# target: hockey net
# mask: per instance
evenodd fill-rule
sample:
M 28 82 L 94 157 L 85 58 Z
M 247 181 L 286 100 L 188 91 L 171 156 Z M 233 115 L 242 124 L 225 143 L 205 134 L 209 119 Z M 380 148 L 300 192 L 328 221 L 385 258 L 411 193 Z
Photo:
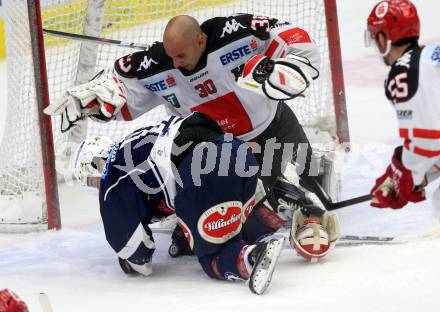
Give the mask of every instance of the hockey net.
M 164 27 L 169 18 L 178 14 L 190 14 L 201 22 L 212 17 L 244 12 L 273 17 L 292 22 L 296 25 L 307 30 L 320 47 L 322 63 L 320 78 L 313 85 L 307 98 L 298 98 L 290 103 L 302 125 L 328 132 L 333 139 L 338 140 L 330 63 L 325 0 L 243 0 L 239 1 L 219 0 L 64 0 L 41 0 L 41 15 L 44 28 L 78 34 L 84 34 L 139 43 L 151 43 L 157 40 L 161 41 Z M 4 133 L 0 148 L 0 229 L 10 229 L 17 225 L 27 224 L 27 228 L 47 228 L 47 214 L 41 152 L 37 117 L 39 113 L 36 105 L 30 35 L 27 9 L 25 1 L 5 1 L 7 48 L 8 90 L 7 116 Z M 100 69 L 111 66 L 116 58 L 132 52 L 132 49 L 115 46 L 83 42 L 45 35 L 44 40 L 50 101 L 56 99 L 70 86 L 87 81 Z M 80 133 L 65 135 L 60 133 L 58 118 L 52 119 L 56 159 L 62 159 L 76 144 L 78 138 L 95 134 L 102 134 L 119 139 L 137 127 L 157 123 L 165 114 L 164 108 L 158 108 L 131 122 L 115 122 L 100 124 L 90 121 L 82 127 Z M 57 163 L 57 170 L 62 174 L 63 169 Z

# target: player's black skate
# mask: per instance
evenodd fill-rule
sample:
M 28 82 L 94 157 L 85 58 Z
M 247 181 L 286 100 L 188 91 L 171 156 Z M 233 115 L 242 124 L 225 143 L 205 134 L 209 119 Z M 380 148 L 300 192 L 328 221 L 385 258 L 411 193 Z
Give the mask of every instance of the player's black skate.
M 251 253 L 254 259 L 253 268 L 251 275 L 249 279 L 249 287 L 252 292 L 258 294 L 262 294 L 268 287 L 271 281 L 272 277 L 275 267 L 276 263 L 281 252 L 284 241 L 284 237 L 271 239 L 266 242 L 260 242 Z
M 172 234 L 172 242 L 168 250 L 169 255 L 172 257 L 179 257 L 187 255 L 194 255 L 194 254 L 190 247 L 183 231 L 179 225 L 176 225 L 176 226 Z

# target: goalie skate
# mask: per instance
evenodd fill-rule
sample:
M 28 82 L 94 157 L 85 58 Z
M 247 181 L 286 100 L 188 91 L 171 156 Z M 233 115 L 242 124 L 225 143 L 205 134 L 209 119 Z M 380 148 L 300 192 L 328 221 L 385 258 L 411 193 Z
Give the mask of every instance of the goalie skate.
M 251 275 L 249 279 L 249 287 L 252 292 L 258 294 L 263 294 L 270 284 L 275 267 L 277 261 L 283 247 L 284 237 L 273 239 L 266 242 L 262 242 L 256 246 L 256 254 L 255 261 Z

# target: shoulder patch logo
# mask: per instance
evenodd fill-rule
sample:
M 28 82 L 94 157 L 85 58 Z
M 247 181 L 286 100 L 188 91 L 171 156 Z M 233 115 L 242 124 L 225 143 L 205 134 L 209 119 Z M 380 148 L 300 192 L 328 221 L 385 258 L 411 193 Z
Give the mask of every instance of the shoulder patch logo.
M 143 61 L 141 63 L 137 71 L 139 71 L 143 69 L 147 69 L 153 64 L 157 64 L 159 63 L 152 58 L 148 58 L 148 56 L 145 56 Z
M 172 93 L 168 95 L 164 95 L 163 98 L 167 101 L 173 106 L 177 108 L 180 108 L 180 104 L 178 100 L 176 95 L 173 93 Z
M 226 35 L 224 34 L 229 34 L 229 35 L 239 30 L 240 28 L 245 29 L 246 27 L 237 22 L 235 19 L 230 20 L 232 21 L 226 21 L 225 25 L 223 29 L 222 35 L 219 37 L 222 38 Z
M 410 68 L 410 64 L 412 53 L 412 51 L 409 51 L 403 55 L 397 60 L 396 65 L 397 66 L 401 66 L 405 67 L 409 69 Z

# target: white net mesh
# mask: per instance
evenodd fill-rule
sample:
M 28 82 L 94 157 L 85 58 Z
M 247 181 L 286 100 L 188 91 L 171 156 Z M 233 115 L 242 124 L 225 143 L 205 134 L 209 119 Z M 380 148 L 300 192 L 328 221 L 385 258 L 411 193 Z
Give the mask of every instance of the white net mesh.
M 93 1 L 96 7 L 105 3 L 103 17 L 92 16 L 99 26 L 93 30 L 93 34 L 103 37 L 138 43 L 151 43 L 162 38 L 162 32 L 166 23 L 170 17 L 179 14 L 189 14 L 196 17 L 200 22 L 212 17 L 244 12 L 273 17 L 289 21 L 307 30 L 320 47 L 321 51 L 322 67 L 319 80 L 314 84 L 308 97 L 294 100 L 291 105 L 303 125 L 315 127 L 335 133 L 335 120 L 332 99 L 325 17 L 323 0 L 243 0 L 239 1 L 201 0 L 170 0 L 166 1 L 150 0 L 41 0 L 42 14 L 44 28 L 79 34 L 84 33 L 88 11 L 89 1 Z M 23 1 L 5 1 L 7 41 L 8 81 L 8 106 L 6 127 L 3 141 L 0 146 L 0 195 L 5 200 L 0 200 L 0 223 L 16 223 L 45 222 L 40 142 L 38 131 L 29 30 L 26 5 Z M 89 44 L 89 50 L 94 50 L 91 60 L 80 57 L 81 42 L 45 35 L 45 44 L 50 100 L 60 97 L 66 89 L 81 80 L 90 79 L 94 73 L 113 64 L 115 59 L 133 51 L 131 49 L 114 46 Z M 164 114 L 164 109 L 159 108 L 146 114 L 140 119 L 129 123 L 123 122 L 113 122 L 103 125 L 88 121 L 87 135 L 98 133 L 120 138 L 140 125 L 156 123 Z M 59 120 L 52 120 L 57 158 L 64 152 L 68 137 L 59 133 Z M 91 69 L 83 78 L 78 78 L 78 66 L 80 62 L 92 64 Z M 25 205 L 18 208 L 10 203 L 29 198 L 36 198 L 31 207 Z

